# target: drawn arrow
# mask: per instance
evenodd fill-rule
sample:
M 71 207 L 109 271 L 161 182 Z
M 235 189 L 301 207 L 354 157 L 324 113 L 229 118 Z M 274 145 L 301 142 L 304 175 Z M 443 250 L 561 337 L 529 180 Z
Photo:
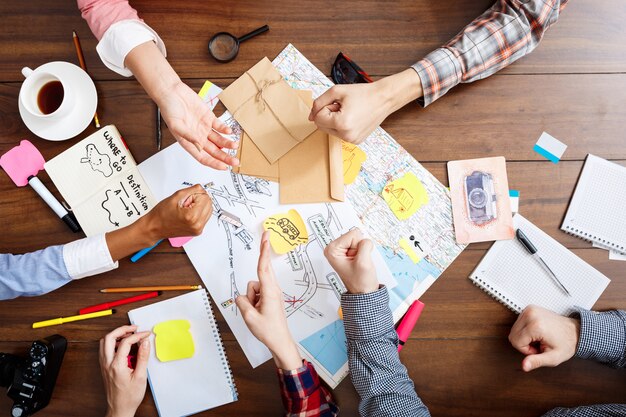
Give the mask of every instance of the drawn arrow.
M 128 211 L 129 207 L 130 206 L 127 206 L 123 199 L 121 198 L 123 197 L 119 197 L 121 202 L 122 202 L 122 206 L 123 205 L 125 210 Z

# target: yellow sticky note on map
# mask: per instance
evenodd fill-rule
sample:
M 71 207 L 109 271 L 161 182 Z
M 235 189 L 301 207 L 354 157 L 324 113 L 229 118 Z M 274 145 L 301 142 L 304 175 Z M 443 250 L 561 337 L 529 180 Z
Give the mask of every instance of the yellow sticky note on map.
M 308 234 L 303 219 L 296 210 L 292 209 L 285 213 L 281 213 L 268 217 L 263 224 L 264 229 L 270 231 L 270 243 L 275 252 L 279 254 L 284 254 L 293 250 L 300 245 L 308 242 Z
M 358 146 L 342 140 L 342 156 L 343 162 L 344 184 L 351 184 L 356 178 L 360 170 L 363 163 L 367 158 L 366 154 Z
M 410 172 L 402 177 L 388 183 L 384 188 L 382 192 L 382 196 L 398 219 L 403 220 L 407 219 L 413 215 L 419 208 L 428 203 L 429 199 L 428 195 L 424 186 L 414 174 Z
M 409 257 L 413 262 L 413 263 L 418 264 L 421 259 L 417 253 L 414 250 L 410 243 L 404 238 L 401 238 L 399 242 L 400 247 L 406 252 Z
M 193 339 L 189 330 L 191 325 L 188 320 L 169 320 L 158 324 L 154 326 L 153 331 L 156 335 L 155 342 L 156 356 L 161 362 L 165 362 L 189 358 L 193 357 L 195 350 Z

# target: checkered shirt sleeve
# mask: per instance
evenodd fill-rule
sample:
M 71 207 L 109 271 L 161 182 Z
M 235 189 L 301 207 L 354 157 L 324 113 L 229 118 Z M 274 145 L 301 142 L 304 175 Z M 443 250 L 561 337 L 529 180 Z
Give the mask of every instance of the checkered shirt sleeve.
M 626 311 L 609 311 L 600 313 L 581 309 L 575 314 L 580 316 L 581 323 L 580 336 L 576 353 L 577 358 L 592 359 L 606 364 L 613 367 L 626 368 Z M 556 408 L 547 413 L 544 417 L 603 417 L 626 416 L 626 404 L 598 404 L 571 408 Z
M 412 66 L 417 72 L 422 82 L 423 96 L 417 101 L 423 106 L 427 106 L 443 95 L 450 89 L 459 83 L 466 83 L 485 78 L 491 75 L 529 53 L 538 45 L 547 29 L 556 22 L 568 0 L 499 0 L 489 9 L 467 26 L 444 46 L 430 53 L 423 59 Z
M 343 294 L 341 302 L 348 345 L 349 367 L 352 381 L 361 398 L 359 411 L 362 416 L 426 417 L 431 414 L 416 393 L 414 386 L 405 367 L 400 361 L 397 349 L 398 341 L 389 304 L 389 297 L 386 287 L 381 287 L 378 291 L 366 294 Z
M 311 364 L 304 360 L 302 367 L 295 370 L 283 370 L 278 368 L 277 371 L 283 404 L 285 408 L 287 417 L 334 417 L 338 415 L 339 409 L 333 401 L 332 395 L 321 383 L 318 375 L 314 368 Z

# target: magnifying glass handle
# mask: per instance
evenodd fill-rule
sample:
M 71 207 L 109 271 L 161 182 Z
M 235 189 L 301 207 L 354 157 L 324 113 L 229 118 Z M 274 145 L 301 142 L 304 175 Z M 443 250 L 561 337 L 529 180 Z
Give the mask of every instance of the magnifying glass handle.
M 269 25 L 265 25 L 253 31 L 238 38 L 238 42 L 243 42 L 253 37 L 265 32 L 269 30 Z

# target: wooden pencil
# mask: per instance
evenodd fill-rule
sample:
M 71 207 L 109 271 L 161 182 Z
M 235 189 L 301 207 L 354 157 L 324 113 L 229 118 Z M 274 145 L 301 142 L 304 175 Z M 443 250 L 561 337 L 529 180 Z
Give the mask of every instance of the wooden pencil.
M 80 66 L 87 74 L 87 70 L 81 46 L 80 41 L 75 31 L 73 31 L 73 39 L 77 54 Z M 97 111 L 94 115 L 94 121 L 96 128 L 100 128 L 100 123 L 98 118 Z
M 101 289 L 100 292 L 103 293 L 111 293 L 134 292 L 159 291 L 174 291 L 195 290 L 204 288 L 200 285 L 175 285 L 171 286 L 154 286 L 134 287 L 112 288 Z

